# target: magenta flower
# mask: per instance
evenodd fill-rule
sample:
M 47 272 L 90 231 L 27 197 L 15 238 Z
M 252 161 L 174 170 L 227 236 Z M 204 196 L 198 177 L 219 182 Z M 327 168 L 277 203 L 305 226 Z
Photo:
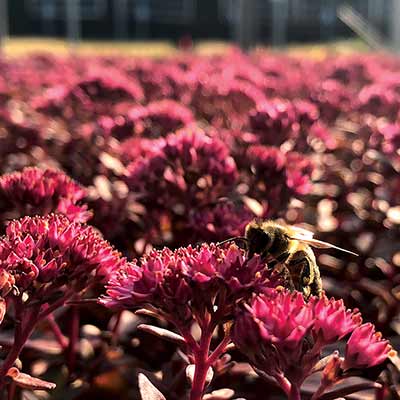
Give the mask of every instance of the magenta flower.
M 376 120 L 374 119 L 366 120 L 366 121 L 364 126 L 360 127 L 360 133 L 363 133 L 364 138 L 369 141 L 369 145 L 375 149 L 383 153 L 396 163 L 400 160 L 400 155 L 398 151 L 400 144 L 400 125 L 397 123 L 389 123 L 388 121 L 380 119 Z
M 328 126 L 323 123 L 318 121 L 311 126 L 307 131 L 305 135 L 307 140 L 312 142 L 322 143 L 323 147 L 319 146 L 314 149 L 318 152 L 322 152 L 326 150 L 334 150 L 337 146 L 337 141 Z M 296 144 L 296 150 L 302 151 L 307 150 L 303 146 L 299 148 Z
M 359 106 L 360 112 L 367 114 L 367 113 L 372 114 L 378 117 L 385 117 L 391 120 L 395 120 L 397 118 L 399 106 L 399 97 L 393 86 L 380 83 L 376 83 L 371 85 L 363 87 L 363 88 L 358 95 Z
M 315 146 L 320 143 L 326 148 L 332 149 L 336 144 L 332 135 L 328 129 L 319 121 L 319 111 L 316 105 L 306 100 L 297 100 L 290 101 L 286 99 L 276 98 L 260 104 L 253 110 L 249 113 L 249 122 L 250 130 L 255 133 L 260 144 L 267 145 L 280 146 L 284 143 L 294 150 L 304 152 L 309 152 L 315 150 Z
M 155 137 L 164 136 L 194 122 L 194 116 L 191 110 L 180 103 L 170 100 L 163 100 L 159 101 L 151 102 L 145 106 L 137 106 L 128 112 L 128 120 L 133 126 L 133 133 L 136 135 L 142 135 L 146 137 Z
M 243 234 L 246 224 L 254 218 L 254 214 L 242 205 L 224 201 L 201 209 L 196 209 L 191 212 L 189 222 L 192 234 L 191 242 L 196 243 L 206 239 L 215 242 L 223 240 L 229 237 L 239 236 Z
M 170 236 L 170 242 L 179 244 L 187 242 L 190 227 L 188 223 L 189 215 L 193 210 L 200 209 L 216 202 L 222 197 L 226 197 L 235 187 L 237 176 L 237 171 L 235 163 L 224 143 L 216 138 L 211 138 L 201 131 L 182 130 L 175 134 L 168 135 L 165 140 L 160 138 L 153 146 L 155 151 L 147 152 L 146 157 L 140 157 L 133 161 L 128 168 L 126 180 L 130 189 L 135 195 L 138 201 L 146 208 L 145 225 L 149 226 L 154 225 L 159 232 L 150 240 L 154 243 L 165 242 L 159 239 L 166 234 Z M 166 221 L 164 225 L 170 231 L 160 231 L 160 219 Z
M 141 85 L 132 78 L 129 78 L 124 74 L 116 69 L 98 67 L 70 82 L 54 85 L 32 101 L 33 107 L 40 112 L 45 114 L 58 116 L 68 121 L 74 121 L 82 119 L 93 119 L 99 115 L 110 115 L 119 114 L 118 107 L 122 111 L 129 107 L 132 102 L 141 102 L 144 98 L 144 94 Z
M 141 158 L 133 162 L 128 168 L 127 180 L 131 190 L 137 193 L 146 204 L 164 208 L 178 208 L 179 204 L 188 203 L 194 206 L 198 202 L 211 202 L 217 200 L 219 196 L 225 194 L 233 188 L 237 175 L 236 166 L 227 149 L 221 141 L 207 136 L 200 131 L 181 131 L 176 134 L 169 135 L 164 142 L 160 140 L 159 151 L 145 158 Z
M 136 308 L 143 305 L 150 304 L 157 307 L 175 321 L 177 315 L 185 316 L 185 320 L 180 320 L 179 325 L 183 322 L 192 323 L 193 314 L 206 311 L 195 309 L 207 305 L 207 309 L 211 311 L 211 302 L 224 291 L 224 303 L 220 306 L 225 314 L 230 313 L 235 302 L 250 295 L 252 291 L 257 290 L 270 281 L 271 276 L 267 271 L 263 262 L 257 258 L 246 260 L 244 252 L 234 245 L 225 250 L 214 245 L 204 245 L 198 248 L 188 247 L 173 251 L 166 248 L 161 251 L 153 251 L 139 260 L 129 264 L 123 269 L 114 273 L 108 283 L 107 296 L 101 302 L 109 307 L 122 308 Z
M 318 108 L 320 113 L 320 117 L 324 122 L 333 123 L 342 113 L 346 113 L 351 110 L 354 99 L 352 99 L 352 94 L 348 87 L 335 80 L 323 80 L 320 84 L 313 83 L 310 95 L 310 99 Z
M 310 159 L 297 152 L 289 152 L 286 156 L 286 183 L 288 187 L 293 193 L 295 195 L 305 195 L 310 193 L 312 187 L 311 178 L 312 173 L 314 168 L 313 164 Z
M 50 169 L 43 170 L 36 168 L 26 168 L 19 172 L 4 175 L 0 177 L 0 197 L 1 207 L 7 218 L 13 218 L 35 214 L 44 215 L 54 212 L 65 214 L 71 221 L 84 222 L 91 218 L 91 213 L 87 211 L 87 205 L 81 205 L 82 200 L 86 195 L 86 191 L 78 184 L 62 172 Z
M 66 216 L 52 214 L 45 217 L 26 217 L 9 223 L 4 236 L 0 238 L 0 252 L 1 290 L 8 302 L 13 304 L 12 309 L 16 325 L 14 334 L 15 340 L 9 352 L 0 369 L 0 388 L 5 384 L 4 378 L 14 363 L 37 323 L 45 318 L 62 305 L 74 295 L 103 280 L 113 271 L 123 266 L 125 260 L 106 242 L 94 228 L 70 221 Z
M 352 333 L 346 345 L 345 357 L 343 367 L 346 370 L 354 368 L 355 369 L 367 368 L 372 367 L 381 363 L 393 352 L 392 348 L 388 341 L 382 338 L 381 332 L 375 332 L 375 327 L 370 323 L 366 323 L 356 328 Z
M 269 145 L 280 145 L 291 138 L 296 138 L 298 135 L 298 130 L 296 124 L 297 120 L 296 111 L 292 103 L 286 100 L 280 99 L 276 99 L 274 100 L 258 104 L 257 108 L 251 111 L 249 115 L 249 122 L 252 131 L 257 133 L 262 144 Z
M 313 168 L 311 161 L 307 157 L 295 152 L 284 153 L 277 148 L 268 146 L 256 145 L 252 145 L 247 149 L 246 160 L 248 162 L 249 176 L 249 190 L 248 195 L 252 198 L 259 199 L 263 199 L 265 211 L 265 214 L 274 215 L 279 211 L 284 209 L 292 197 L 303 195 L 310 192 L 311 186 L 311 175 Z M 279 203 L 279 210 L 275 205 Z
M 314 322 L 314 308 L 307 303 L 299 292 L 292 294 L 283 291 L 282 293 L 274 293 L 270 296 L 261 296 L 256 298 L 251 305 L 241 312 L 235 320 L 233 335 L 233 339 L 238 348 L 245 354 L 256 368 L 273 377 L 281 384 L 284 378 L 298 387 L 308 375 L 318 359 L 318 352 L 313 352 L 312 343 L 307 339 L 311 334 Z
M 379 364 L 387 357 L 391 348 L 387 341 L 382 339 L 379 334 L 375 334 L 374 327 L 370 324 L 361 325 L 361 316 L 357 310 L 346 310 L 342 301 L 322 297 L 321 300 L 313 297 L 307 303 L 299 292 L 292 293 L 285 291 L 270 290 L 268 294 L 256 297 L 251 304 L 244 307 L 239 312 L 234 323 L 233 334 L 233 341 L 237 346 L 249 359 L 253 367 L 262 375 L 267 375 L 274 378 L 291 399 L 299 398 L 300 388 L 304 381 L 313 371 L 321 357 L 322 349 L 352 333 L 347 345 L 345 359 L 339 358 L 335 365 L 336 370 L 340 367 L 340 372 L 318 389 L 320 394 L 335 382 L 335 380 L 344 377 L 347 370 L 351 368 L 365 368 Z
M 24 116 L 23 120 L 15 118 L 14 114 L 4 111 L 0 111 L 0 126 L 3 132 L 0 138 L 0 157 L 2 161 L 0 168 L 1 173 L 12 171 L 16 169 L 20 169 L 28 165 L 37 164 L 48 161 L 48 156 L 43 152 L 38 152 L 34 150 L 44 146 L 43 132 L 37 124 L 28 116 Z
M 145 92 L 146 101 L 152 101 L 166 99 L 172 99 L 177 100 L 186 105 L 190 101 L 197 79 L 197 74 L 194 74 L 184 69 L 175 61 L 168 62 L 166 59 L 161 62 L 157 60 L 144 59 L 140 60 L 135 60 L 134 65 L 128 66 L 128 74 L 133 77 L 138 79 Z
M 100 300 L 102 304 L 115 309 L 127 309 L 148 308 L 173 324 L 182 336 L 190 362 L 195 365 L 191 396 L 191 399 L 200 399 L 204 391 L 207 372 L 221 356 L 230 341 L 230 326 L 237 303 L 246 300 L 259 291 L 277 285 L 278 281 L 259 258 L 246 259 L 245 252 L 233 244 L 225 249 L 212 244 L 205 244 L 198 248 L 186 247 L 173 251 L 166 248 L 161 251 L 153 251 L 139 260 L 125 266 L 113 274 L 107 286 L 107 295 Z M 224 326 L 225 336 L 210 354 L 210 346 L 213 333 L 217 326 Z M 201 339 L 197 342 L 190 332 L 190 328 L 196 322 L 201 330 Z
M 50 301 L 50 296 L 68 282 L 68 294 L 78 292 L 96 281 L 104 279 L 113 271 L 122 265 L 124 261 L 114 249 L 106 242 L 102 238 L 96 230 L 89 226 L 70 221 L 66 216 L 52 214 L 45 217 L 25 217 L 19 220 L 10 221 L 6 229 L 6 233 L 0 240 L 0 267 L 14 278 L 16 287 L 20 293 L 25 293 L 29 296 L 29 300 L 25 300 L 26 307 L 32 301 L 44 303 Z
M 143 90 L 140 84 L 133 79 L 128 77 L 119 70 L 110 68 L 105 69 L 101 68 L 91 70 L 87 77 L 78 82 L 75 88 L 80 90 L 93 101 L 98 102 L 104 101 L 108 103 L 123 101 L 139 101 L 143 100 L 144 96 Z
M 260 168 L 267 167 L 267 173 L 271 175 L 270 179 L 273 179 L 274 171 L 280 172 L 280 171 L 284 170 L 286 159 L 285 154 L 275 147 L 269 146 L 254 145 L 249 147 L 248 151 L 248 155 L 252 165 L 253 170 L 257 172 Z
M 321 299 L 313 299 L 315 302 L 314 308 L 315 314 L 314 330 L 317 334 L 317 338 L 325 344 L 335 342 L 342 339 L 351 332 L 355 330 L 362 322 L 361 314 L 356 310 L 350 310 L 346 308 L 342 300 L 329 299 L 323 296 Z
M 99 124 L 107 137 L 111 136 L 121 141 L 139 137 L 154 138 L 166 135 L 192 123 L 195 119 L 191 110 L 180 103 L 170 100 L 163 100 L 149 103 L 145 105 L 137 105 L 127 111 L 125 116 L 119 115 L 113 118 L 108 116 L 103 116 L 99 118 Z
M 192 106 L 197 112 L 200 117 L 205 119 L 214 126 L 220 128 L 224 127 L 226 128 L 239 129 L 247 124 L 249 112 L 257 106 L 257 104 L 264 102 L 266 98 L 262 90 L 249 82 L 235 78 L 223 79 L 217 74 L 214 76 L 206 76 L 200 80 L 196 91 L 193 93 Z

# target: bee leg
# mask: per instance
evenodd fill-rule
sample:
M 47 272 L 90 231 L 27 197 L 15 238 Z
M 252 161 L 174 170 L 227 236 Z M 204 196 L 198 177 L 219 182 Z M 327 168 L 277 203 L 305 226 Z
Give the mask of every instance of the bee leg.
M 319 297 L 321 297 L 323 292 L 322 280 L 321 278 L 319 269 L 317 265 L 315 265 L 314 268 L 314 277 L 313 281 L 310 286 L 311 288 L 311 293 L 316 296 Z
M 268 266 L 272 268 L 274 268 L 277 264 L 284 263 L 289 259 L 290 255 L 290 253 L 289 252 L 285 252 L 280 255 L 269 261 L 268 262 Z M 268 254 L 268 252 L 264 252 L 262 255 L 262 258 L 267 258 Z
M 276 270 L 280 277 L 282 281 L 282 286 L 291 291 L 296 289 L 292 278 L 289 270 L 286 263 L 290 256 L 289 252 L 286 252 L 277 257 L 269 259 L 267 263 L 269 268 Z
M 280 263 L 281 264 L 277 264 L 276 269 L 278 271 L 280 278 L 282 281 L 282 286 L 287 289 L 291 291 L 293 291 L 296 289 L 290 272 L 286 264 Z
M 312 261 L 308 259 L 307 255 L 303 252 L 298 252 L 289 260 L 288 267 L 290 272 L 293 278 L 295 285 L 295 289 L 303 293 L 303 298 L 307 299 L 311 296 L 312 292 L 311 286 L 314 280 L 314 270 Z
M 307 299 L 312 295 L 311 286 L 313 284 L 315 276 L 314 275 L 314 269 L 312 264 L 308 258 L 306 258 L 304 264 L 300 277 L 300 281 L 302 286 L 303 296 Z

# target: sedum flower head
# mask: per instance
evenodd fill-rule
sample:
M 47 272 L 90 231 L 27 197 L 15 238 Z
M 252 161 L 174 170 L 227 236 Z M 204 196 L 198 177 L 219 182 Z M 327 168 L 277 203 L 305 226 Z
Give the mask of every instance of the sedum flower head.
M 352 333 L 346 347 L 345 359 L 341 361 L 341 367 L 343 371 L 352 368 L 364 368 L 379 364 L 387 357 L 391 348 L 387 341 L 382 339 L 380 335 L 375 333 L 373 325 L 369 324 L 361 325 L 361 317 L 358 310 L 347 310 L 341 300 L 329 299 L 324 296 L 320 299 L 313 297 L 307 303 L 299 292 L 279 291 L 274 290 L 267 294 L 261 295 L 255 298 L 250 305 L 243 308 L 239 313 L 235 322 L 233 332 L 233 339 L 239 349 L 247 356 L 254 367 L 262 372 L 278 379 L 284 377 L 295 386 L 300 386 L 307 376 L 311 374 L 313 368 L 320 359 L 322 348 L 339 340 Z
M 350 310 L 346 308 L 342 300 L 329 299 L 323 296 L 320 300 L 313 299 L 315 302 L 314 309 L 315 315 L 314 330 L 323 343 L 333 343 L 344 338 L 344 337 L 350 333 L 360 325 L 362 321 L 361 314 L 356 310 Z
M 311 177 L 314 168 L 313 164 L 310 159 L 303 155 L 297 152 L 289 152 L 286 156 L 286 183 L 288 187 L 294 195 L 304 195 L 309 194 L 312 188 Z
M 151 102 L 145 106 L 137 106 L 131 109 L 128 113 L 128 119 L 134 127 L 132 131 L 135 135 L 142 135 L 146 137 L 155 137 L 164 136 L 194 122 L 194 116 L 191 110 L 182 104 L 172 100 L 163 100 Z
M 286 100 L 280 99 L 274 99 L 276 100 L 261 103 L 257 105 L 257 107 L 249 113 L 249 121 L 251 130 L 259 135 L 261 143 L 268 145 L 274 145 L 279 146 L 288 139 L 296 137 L 297 132 L 294 128 L 296 121 L 296 111 L 292 103 Z
M 190 218 L 189 222 L 191 226 L 192 235 L 191 242 L 195 243 L 203 241 L 220 241 L 230 237 L 240 236 L 244 230 L 247 223 L 254 218 L 254 214 L 247 209 L 243 205 L 225 201 L 205 207 L 199 210 L 193 210 L 190 214 Z
M 153 243 L 166 243 L 165 237 L 169 237 L 168 244 L 178 246 L 186 243 L 191 230 L 190 219 L 190 214 L 219 201 L 222 197 L 226 197 L 234 188 L 238 174 L 235 162 L 229 153 L 228 149 L 222 141 L 208 136 L 200 130 L 184 130 L 155 141 L 152 152 L 147 151 L 145 156 L 136 158 L 128 167 L 126 181 L 129 188 L 134 194 L 138 202 L 144 206 L 146 210 L 144 226 L 154 226 L 154 237 L 150 238 Z M 160 219 L 167 222 L 160 225 Z
M 85 190 L 77 183 L 60 171 L 49 169 L 43 169 L 27 167 L 20 172 L 14 172 L 0 177 L 0 201 L 3 212 L 8 213 L 10 217 L 18 217 L 37 214 L 44 215 L 54 212 L 62 213 L 68 217 L 71 221 L 86 222 L 90 217 L 90 212 L 87 211 L 87 205 L 79 205 L 86 194 Z
M 265 208 L 271 213 L 277 213 L 289 203 L 290 199 L 294 196 L 306 195 L 311 189 L 311 174 L 313 170 L 313 165 L 307 157 L 295 152 L 291 152 L 285 153 L 276 147 L 259 145 L 252 145 L 247 149 L 246 158 L 250 175 L 250 182 L 248 186 L 250 187 L 249 196 L 258 199 L 265 199 L 268 203 Z M 275 207 L 279 203 L 279 210 Z
M 290 380 L 300 381 L 311 368 L 313 363 L 303 362 L 303 355 L 311 349 L 311 344 L 307 342 L 314 324 L 314 311 L 305 301 L 301 293 L 277 292 L 270 295 L 258 296 L 253 302 L 238 315 L 234 326 L 233 339 L 238 348 L 247 355 L 254 366 L 271 376 L 276 376 L 283 374 Z
M 133 309 L 150 304 L 158 309 L 164 314 L 175 320 L 176 318 L 185 323 L 193 323 L 193 315 L 202 315 L 207 310 L 212 312 L 217 304 L 222 319 L 231 315 L 236 303 L 240 300 L 250 297 L 254 291 L 273 284 L 270 274 L 265 265 L 257 256 L 247 261 L 244 251 L 233 245 L 225 249 L 212 244 L 204 244 L 200 247 L 194 248 L 190 246 L 173 251 L 166 248 L 160 251 L 153 251 L 139 260 L 127 265 L 122 269 L 114 273 L 108 284 L 106 297 L 102 299 L 102 303 L 109 307 Z
M 205 77 L 200 79 L 192 99 L 191 106 L 196 110 L 198 115 L 209 122 L 214 126 L 220 128 L 224 128 L 240 129 L 247 124 L 249 111 L 255 108 L 259 104 L 266 100 L 265 95 L 262 90 L 253 84 L 236 78 L 222 79 L 217 75 Z
M 346 347 L 344 365 L 344 369 L 350 369 L 354 368 L 356 369 L 372 367 L 381 363 L 388 357 L 393 350 L 391 346 L 387 340 L 383 339 L 380 332 L 375 332 L 375 327 L 370 323 L 366 323 L 356 328 L 352 333 L 347 343 Z
M 142 197 L 144 202 L 153 203 L 158 206 L 167 207 L 176 207 L 177 203 L 190 202 L 193 206 L 199 201 L 211 202 L 232 188 L 237 176 L 236 166 L 233 159 L 229 155 L 228 149 L 219 139 L 211 138 L 200 131 L 193 131 L 189 130 L 168 135 L 165 141 L 159 141 L 159 151 L 152 154 L 145 158 L 139 158 L 130 165 L 127 179 L 131 189 L 136 192 Z
M 66 216 L 52 214 L 44 217 L 25 217 L 21 219 L 12 221 L 8 224 L 5 235 L 0 238 L 0 268 L 4 277 L 12 276 L 13 282 L 19 293 L 25 292 L 29 299 L 33 298 L 39 301 L 44 301 L 49 296 L 62 289 L 66 284 L 68 290 L 78 292 L 96 281 L 105 279 L 112 271 L 123 265 L 125 261 L 120 256 L 101 236 L 94 228 L 75 222 L 71 222 Z

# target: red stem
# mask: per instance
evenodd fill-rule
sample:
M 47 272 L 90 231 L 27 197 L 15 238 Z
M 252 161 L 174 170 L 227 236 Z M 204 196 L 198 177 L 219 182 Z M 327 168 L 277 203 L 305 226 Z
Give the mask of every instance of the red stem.
M 0 370 L 0 389 L 4 388 L 5 384 L 6 384 L 5 377 L 9 369 L 12 367 L 19 356 L 26 342 L 34 329 L 37 322 L 40 309 L 36 307 L 31 310 L 21 319 L 22 315 L 21 304 L 15 303 L 16 311 L 16 326 L 14 334 L 14 343 L 9 352 L 6 358 L 2 364 Z
M 287 380 L 287 378 L 282 375 L 277 375 L 279 374 L 275 375 L 274 376 L 279 385 L 289 398 L 291 393 L 292 387 L 291 383 Z
M 220 343 L 211 354 L 208 359 L 208 362 L 211 367 L 225 351 L 231 340 L 231 336 L 230 333 L 226 333 L 223 339 Z
M 199 345 L 193 337 L 189 330 L 184 326 L 178 322 L 177 323 L 173 322 L 177 326 L 179 331 L 181 335 L 185 340 L 188 350 L 189 355 L 195 354 L 199 349 Z
M 297 386 L 292 384 L 291 387 L 291 389 L 288 398 L 290 400 L 301 400 L 300 390 Z
M 0 392 L 7 383 L 5 378 L 8 371 L 14 364 L 18 358 L 26 342 L 29 338 L 38 322 L 52 313 L 57 308 L 61 306 L 68 298 L 72 296 L 73 292 L 71 291 L 47 308 L 41 311 L 41 305 L 31 305 L 27 312 L 24 309 L 24 305 L 19 297 L 14 299 L 15 315 L 15 321 L 14 342 L 7 356 L 0 367 Z
M 68 340 L 63 334 L 58 324 L 55 319 L 54 315 L 50 314 L 47 318 L 47 320 L 54 336 L 58 343 L 59 343 L 63 350 L 66 350 L 68 346 Z
M 202 332 L 198 349 L 194 354 L 194 360 L 195 368 L 191 391 L 190 394 L 190 400 L 201 400 L 203 396 L 206 385 L 206 381 L 207 375 L 210 365 L 208 356 L 210 351 L 210 347 L 213 331 L 213 324 L 207 321 Z
M 204 357 L 204 350 L 206 349 L 202 349 L 195 355 L 195 368 L 192 386 L 190 394 L 190 400 L 202 400 L 206 384 L 207 373 L 209 369 L 209 364 L 207 361 L 207 357 Z
M 74 293 L 71 289 L 62 297 L 56 301 L 46 308 L 41 311 L 38 317 L 38 322 L 43 319 L 45 318 L 53 312 L 58 308 L 64 305 L 64 303 L 72 297 Z

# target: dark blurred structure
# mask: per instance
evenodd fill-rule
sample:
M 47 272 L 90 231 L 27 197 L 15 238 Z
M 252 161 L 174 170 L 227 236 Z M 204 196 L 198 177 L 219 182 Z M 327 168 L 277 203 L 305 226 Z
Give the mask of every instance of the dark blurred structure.
M 67 23 L 67 15 L 73 15 L 74 11 L 69 4 L 77 4 L 79 21 L 78 33 L 80 37 L 90 39 L 96 38 L 103 39 L 176 39 L 189 34 L 195 39 L 237 39 L 241 31 L 241 21 L 250 19 L 249 15 L 256 16 L 251 18 L 253 24 L 251 40 L 261 43 L 270 43 L 279 44 L 288 41 L 305 41 L 328 40 L 340 37 L 348 37 L 354 33 L 336 17 L 337 8 L 345 3 L 351 6 L 383 34 L 388 34 L 389 19 L 393 0 L 305 0 L 67 0 L 8 0 L 9 34 L 19 36 L 46 36 L 65 37 L 69 31 L 71 38 L 71 24 Z

